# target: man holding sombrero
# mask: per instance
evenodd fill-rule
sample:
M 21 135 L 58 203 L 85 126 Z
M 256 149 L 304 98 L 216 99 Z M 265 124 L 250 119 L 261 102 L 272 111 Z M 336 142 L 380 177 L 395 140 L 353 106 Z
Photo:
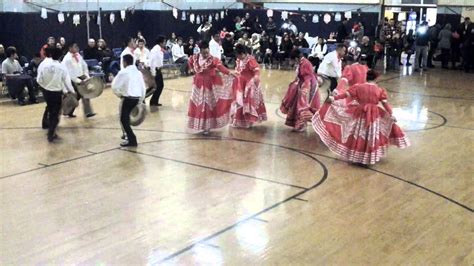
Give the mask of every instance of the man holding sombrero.
M 62 104 L 62 94 L 68 92 L 75 93 L 71 80 L 67 71 L 61 64 L 59 61 L 62 55 L 62 51 L 57 48 L 46 48 L 45 55 L 48 57 L 38 66 L 37 83 L 44 89 L 43 91 L 44 97 L 47 104 L 43 118 L 43 128 L 48 127 L 48 141 L 51 142 L 58 137 L 56 133 L 56 128 L 59 122 L 59 116 Z

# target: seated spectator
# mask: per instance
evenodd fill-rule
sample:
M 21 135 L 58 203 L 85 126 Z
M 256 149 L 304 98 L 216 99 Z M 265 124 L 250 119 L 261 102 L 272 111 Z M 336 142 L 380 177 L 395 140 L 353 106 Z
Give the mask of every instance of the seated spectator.
M 304 37 L 304 33 L 302 32 L 300 32 L 295 40 L 294 44 L 295 48 L 309 48 L 309 45 L 307 41 Z
M 102 68 L 105 73 L 105 74 L 109 74 L 108 78 L 109 80 L 111 79 L 110 75 L 111 71 L 109 68 L 114 56 L 114 55 L 113 51 L 109 48 L 108 48 L 107 44 L 104 39 L 99 39 L 98 42 L 98 52 L 100 60 L 102 64 Z
M 184 46 L 184 50 L 185 54 L 187 54 L 189 58 L 190 57 L 193 55 L 194 46 L 195 46 L 194 38 L 192 37 L 191 36 L 188 40 L 187 44 Z
M 318 37 L 318 41 L 312 48 L 312 49 L 311 53 L 308 58 L 314 67 L 315 68 L 316 72 L 319 67 L 320 62 L 323 60 L 327 52 L 327 46 L 322 37 Z
M 183 41 L 181 37 L 179 37 L 176 44 L 174 45 L 173 46 L 171 51 L 172 51 L 173 62 L 181 65 L 180 69 L 182 77 L 188 75 L 188 57 L 184 52 Z
M 60 37 L 59 40 L 59 44 L 60 44 L 62 48 L 61 49 L 63 57 L 64 57 L 65 54 L 68 53 L 68 47 L 66 41 L 64 37 Z M 62 57 L 61 58 L 62 60 Z
M 259 56 L 260 46 L 260 42 L 259 37 L 257 33 L 253 33 L 255 34 L 252 34 L 251 43 L 251 54 L 255 56 L 254 57 L 258 58 Z
M 97 46 L 95 40 L 91 38 L 91 39 L 88 40 L 88 46 L 83 52 L 83 58 L 86 60 L 91 59 L 95 59 L 99 61 L 100 61 L 100 59 Z
M 146 44 L 146 40 L 143 35 L 141 31 L 138 31 L 137 34 L 137 44 L 138 46 L 138 41 L 141 40 L 143 40 Z
M 201 24 L 197 30 L 197 31 L 200 35 L 201 41 L 206 41 L 206 42 L 210 41 L 211 37 L 211 32 L 212 24 L 208 21 L 207 21 L 202 24 Z
M 145 46 L 145 40 L 143 39 L 139 39 L 138 42 L 138 46 L 134 51 L 134 56 L 137 62 L 137 64 L 142 66 L 147 63 L 148 59 L 148 56 L 150 52 Z
M 210 54 L 214 57 L 218 58 L 220 61 L 222 58 L 222 54 L 223 52 L 222 47 L 220 43 L 220 38 L 219 34 L 214 34 L 214 35 L 210 42 L 209 43 L 209 48 Z
M 45 49 L 48 48 L 55 48 L 56 46 L 56 42 L 54 37 L 48 37 L 47 42 L 45 45 L 43 45 L 40 51 L 41 58 L 44 59 L 46 57 L 45 53 Z
M 240 17 L 238 16 L 234 19 L 235 25 L 235 33 L 237 38 L 240 38 L 242 35 L 243 30 L 242 27 L 242 21 Z
M 253 23 L 253 29 L 252 27 L 253 33 L 261 34 L 263 30 L 263 28 L 259 21 L 259 19 L 260 18 L 256 17 Z
M 284 60 L 285 62 L 285 59 L 289 58 L 290 53 L 294 47 L 292 41 L 290 40 L 290 36 L 289 34 L 285 34 L 280 44 L 279 51 L 277 56 L 280 66 Z
M 19 78 L 20 74 L 22 74 L 23 70 L 18 60 L 17 61 L 18 55 L 15 47 L 7 47 L 6 54 L 7 58 L 2 63 L 2 74 L 4 74 L 7 81 L 7 85 L 10 96 L 14 99 L 17 99 L 19 105 L 25 105 L 24 97 L 23 92 L 25 87 L 27 87 L 29 96 L 29 102 L 33 104 L 33 103 L 37 103 L 34 87 L 32 81 L 32 76 L 28 79 L 24 78 Z M 46 50 L 45 55 L 46 57 Z
M 361 53 L 361 61 L 365 61 L 368 67 L 371 69 L 373 65 L 374 55 L 373 45 L 372 45 L 368 36 L 364 36 L 360 45 Z
M 273 19 L 273 17 L 269 17 L 268 20 L 268 22 L 266 26 L 266 31 L 270 38 L 273 38 L 275 36 L 277 28 L 277 26 Z
M 1 43 L 0 45 L 0 62 L 3 62 L 7 57 L 5 53 L 5 50 L 3 45 Z
M 265 49 L 263 57 L 263 62 L 265 65 L 269 65 L 271 67 L 273 64 L 275 56 L 278 54 L 278 47 L 276 43 L 275 38 L 269 37 L 268 40 L 268 47 Z
M 235 59 L 234 48 L 234 40 L 231 34 L 227 33 L 225 38 L 222 42 L 223 53 L 225 58 L 229 60 L 228 64 L 229 63 Z
M 226 27 L 223 27 L 222 31 L 221 29 L 219 36 L 220 34 L 220 38 L 221 40 L 225 39 L 225 36 L 230 32 L 228 32 Z
M 239 39 L 238 42 L 239 43 L 245 46 L 250 49 L 251 49 L 252 45 L 252 43 L 250 39 L 249 40 L 248 35 L 247 33 L 243 33 L 242 38 Z
M 171 50 L 173 46 L 177 43 L 176 35 L 174 32 L 171 34 L 171 38 L 167 40 L 166 44 L 166 48 L 169 50 Z
M 31 61 L 29 63 L 27 68 L 26 66 L 26 73 L 31 76 L 35 78 L 36 78 L 37 74 L 37 70 L 42 60 L 41 61 L 41 57 L 40 53 L 36 53 Z

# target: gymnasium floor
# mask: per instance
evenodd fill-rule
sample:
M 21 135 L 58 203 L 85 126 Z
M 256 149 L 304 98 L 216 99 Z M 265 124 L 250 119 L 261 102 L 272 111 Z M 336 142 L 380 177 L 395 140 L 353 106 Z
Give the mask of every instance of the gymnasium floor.
M 137 149 L 119 149 L 121 132 L 118 120 L 118 100 L 109 89 L 92 102 L 98 116 L 86 121 L 78 108 L 76 119 L 62 118 L 59 133 L 61 140 L 50 145 L 40 125 L 44 104 L 21 107 L 9 103 L 0 105 L 1 158 L 0 181 L 0 265 L 80 264 L 85 265 L 221 265 L 381 265 L 385 264 L 438 265 L 474 265 L 474 215 L 473 157 L 474 119 L 474 75 L 435 69 L 423 75 L 404 76 L 394 72 L 381 76 L 379 84 L 387 89 L 399 123 L 407 132 L 413 146 L 406 150 L 390 149 L 388 157 L 366 170 L 339 160 L 323 145 L 310 126 L 305 133 L 292 133 L 277 110 L 289 82 L 294 79 L 294 71 L 263 70 L 262 76 L 269 121 L 250 130 L 227 128 L 213 132 L 209 137 L 185 134 L 185 121 L 191 78 L 165 80 L 164 107 L 148 116 L 145 122 L 135 130 L 140 143 Z

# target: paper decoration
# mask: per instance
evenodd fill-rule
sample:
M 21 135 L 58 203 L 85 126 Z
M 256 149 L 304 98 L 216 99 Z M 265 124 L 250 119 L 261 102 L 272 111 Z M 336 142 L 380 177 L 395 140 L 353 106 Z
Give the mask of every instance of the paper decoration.
M 120 12 L 121 18 L 123 21 L 125 20 L 126 16 L 126 11 L 125 10 L 121 10 Z
M 77 26 L 80 24 L 80 15 L 78 14 L 74 14 L 73 17 L 73 23 L 76 27 Z
M 58 21 L 60 24 L 64 23 L 65 19 L 64 15 L 61 11 L 59 14 L 58 12 Z
M 97 25 L 101 25 L 101 17 L 99 14 L 97 17 Z
M 220 14 L 221 19 L 223 19 L 225 15 L 225 12 L 223 11 L 221 11 Z
M 42 8 L 41 11 L 41 18 L 46 19 L 47 19 L 47 10 L 44 8 Z
M 184 21 L 186 20 L 186 13 L 187 12 L 183 11 L 182 12 L 181 20 Z
M 211 23 L 213 19 L 212 15 L 209 15 L 208 20 L 209 23 Z
M 339 12 L 335 14 L 335 16 L 334 20 L 337 22 L 341 21 L 341 12 L 340 14 Z
M 400 12 L 398 15 L 398 21 L 405 21 L 406 19 L 406 12 Z
M 319 16 L 315 14 L 314 16 L 313 14 L 312 21 L 314 23 L 319 23 Z
M 190 22 L 194 24 L 195 20 L 195 15 L 192 13 L 190 16 L 189 21 L 190 19 Z
M 327 13 L 325 14 L 324 15 L 323 19 L 324 23 L 328 24 L 329 22 L 330 24 L 331 19 L 331 15 Z
M 284 20 L 286 20 L 288 17 L 288 12 L 287 11 L 283 11 L 281 14 L 281 18 Z
M 345 18 L 347 19 L 351 19 L 352 17 L 352 12 L 350 11 L 346 11 L 344 15 Z
M 267 12 L 267 17 L 273 17 L 273 10 L 272 9 L 268 9 Z
M 196 22 L 196 24 L 201 24 L 201 19 L 199 15 L 197 15 Z
M 215 21 L 218 21 L 219 19 L 219 13 L 216 13 L 215 16 Z
M 115 15 L 116 14 L 112 13 L 110 15 L 109 21 L 110 19 L 110 24 L 113 24 L 115 20 Z
M 176 20 L 178 17 L 178 10 L 175 8 L 173 8 L 172 11 L 173 16 Z

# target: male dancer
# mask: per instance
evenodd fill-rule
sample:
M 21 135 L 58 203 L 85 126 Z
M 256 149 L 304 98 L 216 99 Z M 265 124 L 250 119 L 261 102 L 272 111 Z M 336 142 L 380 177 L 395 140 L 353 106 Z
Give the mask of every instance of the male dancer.
M 163 76 L 161 70 L 163 63 L 164 54 L 165 48 L 165 44 L 166 40 L 164 36 L 158 36 L 156 44 L 152 49 L 149 55 L 149 67 L 150 65 L 152 75 L 155 77 L 156 89 L 150 101 L 150 106 L 163 106 L 159 102 L 160 98 L 164 85 L 163 80 Z
M 79 53 L 79 48 L 76 42 L 72 42 L 69 46 L 69 52 L 65 55 L 63 59 L 62 64 L 66 69 L 68 73 L 71 78 L 73 86 L 77 93 L 78 100 L 82 98 L 84 113 L 88 119 L 96 115 L 93 111 L 90 101 L 90 99 L 83 98 L 77 90 L 77 85 L 79 85 L 86 79 L 90 78 L 87 64 Z M 74 112 L 74 108 L 69 115 L 68 113 L 68 117 L 77 117 L 73 114 Z
M 146 92 L 146 88 L 142 74 L 133 63 L 134 62 L 133 55 L 127 54 L 123 56 L 122 60 L 124 68 L 117 74 L 112 83 L 112 89 L 114 93 L 122 99 L 120 115 L 120 119 L 122 127 L 126 134 L 126 138 L 124 142 L 119 145 L 123 147 L 137 147 L 137 140 L 130 125 L 130 114 L 137 104 L 144 101 Z
M 62 104 L 62 94 L 68 92 L 75 93 L 68 73 L 58 60 L 62 57 L 62 51 L 57 48 L 45 48 L 45 55 L 46 57 L 43 62 L 39 65 L 38 69 L 37 82 L 43 89 L 43 94 L 47 105 L 45 111 L 43 118 L 43 128 L 48 127 L 48 132 L 47 137 L 49 142 L 53 142 L 58 137 L 56 133 L 56 128 L 59 122 L 59 115 Z

